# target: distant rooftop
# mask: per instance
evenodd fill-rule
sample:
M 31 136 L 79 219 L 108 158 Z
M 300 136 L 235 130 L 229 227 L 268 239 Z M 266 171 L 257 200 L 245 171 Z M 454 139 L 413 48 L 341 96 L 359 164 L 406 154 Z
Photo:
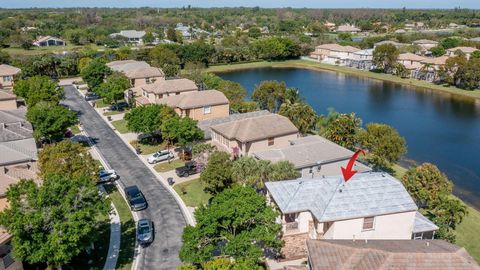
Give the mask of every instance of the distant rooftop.
M 19 68 L 5 64 L 1 64 L 0 67 L 0 76 L 14 75 L 18 74 L 21 70 Z
M 120 72 L 129 72 L 127 71 L 142 69 L 151 67 L 149 64 L 144 61 L 128 60 L 121 60 L 119 61 L 113 61 L 106 64 L 108 67 L 115 71 Z
M 182 78 L 180 79 L 158 80 L 151 84 L 143 85 L 139 87 L 141 90 L 145 90 L 146 92 L 158 94 L 174 93 L 190 91 L 197 91 L 198 88 L 194 81 L 187 79 Z
M 415 211 L 418 209 L 416 205 L 400 181 L 385 173 L 379 173 L 369 172 L 367 173 L 357 173 L 345 184 L 342 176 L 309 179 L 307 178 L 302 178 L 294 180 L 271 182 L 264 183 L 268 190 L 274 201 L 283 213 L 293 213 L 305 211 L 310 211 L 315 218 L 320 222 L 324 222 L 389 214 L 404 212 Z
M 413 233 L 417 233 L 426 232 L 435 231 L 439 229 L 439 227 L 434 224 L 434 223 L 424 216 L 419 212 L 416 212 L 414 224 Z

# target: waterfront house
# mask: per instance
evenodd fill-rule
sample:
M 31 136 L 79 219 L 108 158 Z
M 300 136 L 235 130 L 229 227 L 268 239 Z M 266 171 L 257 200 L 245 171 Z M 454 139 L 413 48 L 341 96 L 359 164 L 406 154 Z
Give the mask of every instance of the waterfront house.
M 335 30 L 336 26 L 336 25 L 337 24 L 326 21 L 324 24 L 325 27 L 329 29 L 328 30 L 332 32 L 333 31 Z
M 412 44 L 420 47 L 422 51 L 422 54 L 429 54 L 430 49 L 431 49 L 434 47 L 438 46 L 438 42 L 436 41 L 424 39 L 420 39 L 422 40 L 416 40 L 412 42 Z
M 186 79 L 175 79 L 165 80 L 161 79 L 154 82 L 150 84 L 144 84 L 133 88 L 126 91 L 126 100 L 130 100 L 132 96 L 135 97 L 136 103 L 138 105 L 144 105 L 146 104 L 157 103 L 158 100 L 171 96 L 184 94 L 198 91 L 198 87 L 193 81 Z
M 316 135 L 312 135 L 298 138 L 291 140 L 287 146 L 255 152 L 251 155 L 260 160 L 267 160 L 273 163 L 284 160 L 291 162 L 301 174 L 303 178 L 313 178 L 331 176 L 336 176 L 341 174 L 341 167 L 346 167 L 351 157 L 355 153 L 324 138 Z M 371 171 L 370 168 L 357 161 L 354 164 L 353 169 L 359 172 L 364 172 Z
M 421 224 L 417 225 L 417 206 L 400 181 L 385 173 L 379 172 L 367 172 L 365 173 L 358 173 L 345 183 L 342 176 L 310 178 L 301 178 L 293 180 L 270 182 L 265 183 L 268 200 L 280 210 L 281 215 L 278 221 L 282 224 L 282 239 L 285 243 L 287 250 L 293 245 L 297 245 L 309 238 L 314 239 L 412 239 L 415 232 L 420 232 L 415 228 L 421 225 L 425 238 L 433 238 L 434 232 L 439 228 L 429 221 L 425 226 L 423 218 Z
M 479 270 L 480 267 L 464 248 L 458 246 L 447 242 L 443 240 L 423 240 L 419 241 L 407 240 L 373 240 L 363 241 L 341 240 L 313 240 L 309 239 L 306 243 L 308 256 L 308 270 L 317 270 L 352 269 L 362 270 L 381 269 L 424 269 L 447 270 L 453 269 L 460 270 Z
M 203 91 L 194 91 L 187 93 L 176 95 L 172 95 L 156 100 L 156 104 L 164 104 L 173 108 L 178 115 L 182 117 L 189 117 L 197 121 L 225 117 L 229 115 L 229 102 L 225 95 L 221 92 L 216 90 L 205 90 Z
M 339 65 L 346 65 L 347 59 L 351 59 L 353 57 L 353 53 L 361 50 L 351 46 L 344 46 L 337 44 L 324 44 L 316 47 L 314 52 L 310 53 L 310 58 L 315 59 L 315 60 L 323 63 Z
M 477 48 L 471 47 L 456 47 L 448 49 L 447 50 L 446 55 L 452 57 L 456 56 L 458 52 L 460 52 L 464 54 L 467 59 L 469 59 L 472 53 L 478 50 Z
M 414 76 L 415 71 L 416 71 L 422 68 L 424 64 L 421 62 L 426 59 L 425 58 L 425 57 L 410 53 L 403 53 L 398 55 L 397 62 L 405 66 L 405 68 L 409 70 L 409 76 Z
M 126 60 L 119 61 L 114 61 L 107 63 L 107 66 L 114 71 L 123 73 L 131 82 L 132 87 L 138 87 L 144 85 L 151 84 L 159 80 L 165 80 L 165 76 L 163 72 L 160 68 L 153 67 L 144 61 Z
M 269 113 L 269 114 L 237 120 L 211 126 L 211 133 L 212 143 L 219 148 L 236 156 L 247 156 L 254 152 L 281 147 L 287 146 L 290 141 L 298 138 L 298 129 L 293 125 L 289 119 L 281 115 Z
M 446 62 L 446 60 L 450 57 L 446 56 L 440 56 L 442 57 L 426 58 L 420 62 L 423 64 L 423 67 L 415 71 L 413 71 L 412 76 L 418 79 L 429 81 L 431 82 L 436 81 L 439 79 L 438 73 L 444 66 Z
M 5 89 L 10 89 L 13 87 L 15 78 L 21 71 L 19 68 L 5 64 L 0 64 L 0 90 Z
M 362 31 L 361 30 L 361 29 L 349 24 L 344 24 L 346 25 L 341 25 L 337 27 L 336 32 L 341 33 L 349 33 L 354 34 Z
M 145 31 L 127 30 L 123 30 L 118 33 L 114 33 L 110 34 L 110 37 L 114 38 L 118 37 L 122 37 L 126 39 L 129 43 L 139 44 L 143 44 L 143 37 L 144 37 L 146 33 Z
M 345 65 L 351 67 L 359 69 L 368 70 L 370 70 L 373 66 L 373 49 L 364 49 L 366 50 L 362 50 L 356 51 L 349 55 L 345 62 Z
M 67 43 L 63 40 L 62 39 L 50 36 L 40 36 L 38 39 L 33 42 L 33 45 L 36 46 L 40 47 L 51 46 L 65 46 L 66 44 Z
M 400 43 L 395 41 L 389 40 L 383 40 L 385 41 L 381 41 L 374 44 L 374 49 L 379 46 L 382 45 L 386 44 L 390 44 L 396 47 L 397 48 L 399 48 L 407 46 L 410 44 Z

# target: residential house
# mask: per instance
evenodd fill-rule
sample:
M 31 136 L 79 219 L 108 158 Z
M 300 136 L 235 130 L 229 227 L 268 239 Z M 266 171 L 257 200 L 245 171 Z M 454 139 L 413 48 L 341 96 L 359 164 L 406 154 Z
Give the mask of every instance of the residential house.
M 67 43 L 63 40 L 62 39 L 50 36 L 40 36 L 37 40 L 33 42 L 34 47 L 35 46 L 41 47 L 48 46 L 65 46 L 66 44 Z
M 10 91 L 8 91 L 0 90 L 0 110 L 10 110 L 17 109 L 17 97 Z
M 423 67 L 418 70 L 417 70 L 412 73 L 412 77 L 423 80 L 430 81 L 430 82 L 437 81 L 439 78 L 439 72 L 444 65 L 445 65 L 446 61 L 449 57 L 447 56 L 440 56 L 442 57 L 426 58 L 420 62 L 423 64 Z
M 110 37 L 114 38 L 118 37 L 122 37 L 126 39 L 129 43 L 139 44 L 143 44 L 143 37 L 144 37 L 146 33 L 145 31 L 127 30 L 123 30 L 118 33 L 114 33 L 110 34 Z
M 476 42 L 480 42 L 480 37 L 475 37 L 477 38 L 471 38 L 470 41 Z
M 21 261 L 15 260 L 12 255 L 11 236 L 5 229 L 0 226 L 0 270 L 23 270 L 23 265 Z M 3 209 L 0 204 L 0 211 L 4 210 Z
M 165 80 L 165 75 L 160 68 L 153 67 L 144 61 L 126 60 L 119 61 L 114 61 L 107 63 L 107 66 L 114 71 L 123 73 L 130 80 L 133 87 L 136 87 L 144 85 L 151 84 L 159 80 Z
M 15 77 L 22 71 L 19 68 L 5 64 L 0 64 L 0 90 L 3 89 L 9 89 L 13 88 Z
M 310 54 L 310 58 L 312 58 L 319 62 L 338 65 L 345 65 L 348 59 L 350 59 L 353 57 L 353 53 L 361 50 L 351 46 L 344 46 L 337 44 L 324 44 L 316 47 L 315 51 Z
M 425 65 L 421 62 L 426 59 L 425 58 L 425 57 L 410 53 L 403 53 L 398 55 L 397 62 L 403 65 L 407 69 L 409 70 L 409 76 L 414 76 L 416 71 L 417 71 L 423 67 Z
M 229 115 L 229 102 L 225 95 L 221 92 L 216 90 L 205 90 L 203 91 L 193 91 L 188 93 L 169 96 L 156 100 L 156 104 L 164 104 L 173 108 L 178 115 L 182 117 L 189 117 L 197 121 L 225 117 Z
M 466 57 L 468 59 L 469 59 L 472 53 L 478 50 L 477 48 L 471 47 L 457 47 L 453 48 L 447 49 L 446 55 L 452 57 L 456 56 L 458 51 L 462 52 Z
M 293 245 L 297 245 L 308 238 L 315 239 L 369 239 L 413 239 L 416 225 L 417 207 L 401 182 L 388 174 L 380 172 L 356 173 L 349 181 L 345 182 L 342 176 L 312 178 L 301 178 L 294 180 L 271 182 L 265 183 L 268 199 L 280 209 L 281 215 L 279 221 L 282 225 L 283 238 L 287 250 Z M 430 236 L 439 228 L 429 221 L 427 226 L 430 233 L 425 233 L 425 237 Z
M 355 34 L 362 31 L 361 30 L 361 29 L 354 26 L 353 25 L 345 24 L 346 25 L 341 25 L 337 27 L 336 32 L 341 33 L 348 33 Z
M 366 50 L 361 50 L 353 52 L 350 56 L 350 57 L 346 59 L 346 66 L 353 67 L 359 69 L 368 70 L 372 69 L 373 65 L 373 49 L 364 49 Z
M 171 96 L 189 93 L 198 91 L 198 86 L 192 81 L 187 79 L 183 79 L 160 80 L 154 82 L 149 84 L 144 84 L 133 88 L 126 91 L 127 95 L 126 100 L 130 100 L 132 96 L 135 97 L 137 105 L 142 105 L 154 103 L 157 103 L 158 100 Z
M 420 22 L 414 22 L 412 23 L 405 23 L 404 28 L 407 30 L 423 30 L 427 28 L 425 24 L 426 23 Z
M 480 267 L 464 248 L 455 245 L 442 240 L 423 240 L 419 241 L 407 240 L 373 240 L 363 241 L 341 240 L 307 240 L 306 244 L 308 255 L 308 270 L 315 270 L 354 269 L 360 270 L 381 269 L 425 269 L 448 270 L 454 269 L 459 270 L 479 270 Z
M 436 41 L 424 39 L 419 40 L 413 41 L 413 43 L 411 44 L 419 46 L 422 50 L 423 55 L 424 54 L 428 54 L 429 51 L 434 47 L 438 46 L 438 42 Z
M 263 34 L 265 35 L 270 33 L 268 26 L 264 26 L 260 27 L 260 31 L 262 35 Z
M 178 23 L 175 28 L 176 31 L 181 33 L 183 39 L 189 40 L 199 36 L 204 35 L 208 36 L 211 34 L 210 33 L 206 31 L 201 29 L 183 25 L 182 23 Z
M 260 160 L 267 160 L 275 163 L 279 161 L 286 160 L 292 163 L 301 173 L 303 178 L 313 178 L 331 176 L 336 176 L 341 174 L 341 167 L 346 167 L 350 159 L 354 153 L 351 151 L 324 138 L 316 135 L 302 137 L 291 140 L 287 146 L 255 152 L 251 155 Z M 355 161 L 353 169 L 359 172 L 366 172 L 372 170 L 358 161 Z
M 298 137 L 298 129 L 291 123 L 289 119 L 281 115 L 269 113 L 265 115 L 236 120 L 216 125 L 210 127 L 211 131 L 212 143 L 216 145 L 220 148 L 236 156 L 246 156 L 259 151 L 287 146 L 290 142 Z
M 328 21 L 324 23 L 324 26 L 328 28 L 328 30 L 332 32 L 335 31 L 336 27 L 336 24 L 334 23 L 328 22 Z
M 405 34 L 406 32 L 406 30 L 404 29 L 398 29 L 393 32 L 396 34 Z
M 386 44 L 390 44 L 396 47 L 397 48 L 399 48 L 404 47 L 409 45 L 410 44 L 401 43 L 390 40 L 383 40 L 385 41 L 381 41 L 374 44 L 374 49 L 379 46 L 382 45 Z

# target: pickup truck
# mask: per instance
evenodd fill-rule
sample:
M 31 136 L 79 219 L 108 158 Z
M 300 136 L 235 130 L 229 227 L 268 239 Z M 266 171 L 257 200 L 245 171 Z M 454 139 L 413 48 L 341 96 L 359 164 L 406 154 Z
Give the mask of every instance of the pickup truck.
M 184 164 L 186 165 L 175 169 L 177 176 L 182 177 L 187 177 L 190 175 L 196 174 L 197 172 L 197 167 L 194 162 L 188 162 Z

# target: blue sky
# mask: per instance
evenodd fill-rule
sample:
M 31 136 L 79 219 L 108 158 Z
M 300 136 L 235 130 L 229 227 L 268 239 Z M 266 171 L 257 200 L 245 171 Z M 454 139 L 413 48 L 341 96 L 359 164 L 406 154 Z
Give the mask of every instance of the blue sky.
M 198 0 L 194 1 L 182 0 L 79 0 L 75 1 L 71 0 L 0 0 L 0 7 L 5 8 L 53 7 L 142 7 L 146 6 L 155 7 L 179 7 L 189 5 L 197 7 L 217 7 L 250 6 L 273 7 L 300 7 L 323 8 L 400 8 L 404 7 L 411 8 L 452 8 L 456 7 L 480 9 L 480 0 L 334 0 L 265 0 L 261 1 L 255 0 Z

